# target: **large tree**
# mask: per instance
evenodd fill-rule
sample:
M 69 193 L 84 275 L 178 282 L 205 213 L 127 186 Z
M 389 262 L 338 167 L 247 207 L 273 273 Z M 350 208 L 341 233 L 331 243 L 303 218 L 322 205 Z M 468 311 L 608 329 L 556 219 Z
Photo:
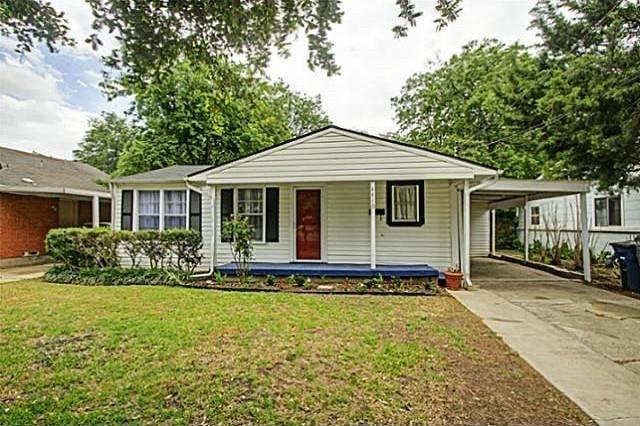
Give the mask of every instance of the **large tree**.
M 143 0 L 85 0 L 92 8 L 94 16 L 93 28 L 97 31 L 86 40 L 95 47 L 101 44 L 100 31 L 105 30 L 116 35 L 121 47 L 109 56 L 107 63 L 113 67 L 122 68 L 136 76 L 145 76 L 164 69 L 175 61 L 187 56 L 191 59 L 213 63 L 221 56 L 241 56 L 255 65 L 264 68 L 272 51 L 285 54 L 293 37 L 300 33 L 306 35 L 308 46 L 308 64 L 312 69 L 321 68 L 331 75 L 339 69 L 334 57 L 329 33 L 334 25 L 340 23 L 343 14 L 339 0 L 309 0 L 301 1 L 283 0 L 261 1 L 235 0 Z M 35 41 L 46 41 L 50 47 L 69 42 L 67 23 L 64 17 L 43 0 L 0 0 L 0 31 L 5 34 L 12 33 L 18 36 L 18 50 L 28 51 Z M 406 36 L 409 26 L 414 26 L 422 12 L 417 10 L 412 0 L 397 0 L 399 23 L 391 29 L 397 37 Z M 461 0 L 437 0 L 435 6 L 437 13 L 436 25 L 439 29 L 445 26 L 459 15 Z
M 540 59 L 551 72 L 544 97 L 539 105 L 548 115 L 545 122 L 548 135 L 544 147 L 553 160 L 551 170 L 556 175 L 598 180 L 603 187 L 640 186 L 640 5 L 637 1 L 615 0 L 566 0 L 560 1 L 540 0 L 533 11 L 533 26 L 541 36 Z
M 219 60 L 215 66 L 187 61 L 177 62 L 163 78 L 143 84 L 128 81 L 127 90 L 134 95 L 134 113 L 144 125 L 144 135 L 125 150 L 118 163 L 117 174 L 129 174 L 177 164 L 219 164 L 268 146 L 329 123 L 328 119 L 321 109 L 319 100 L 295 93 L 281 83 L 276 84 L 254 76 L 243 66 Z
M 125 119 L 120 117 L 114 113 L 103 113 L 102 117 L 89 120 L 89 128 L 78 148 L 73 151 L 73 155 L 75 159 L 93 166 L 107 173 L 111 174 L 115 172 L 120 155 L 133 143 L 141 137 L 141 132 L 140 128 L 129 123 Z
M 544 132 L 531 132 L 517 139 L 496 143 L 524 129 L 540 125 L 542 117 L 537 108 L 537 101 L 542 95 L 541 86 L 543 75 L 536 60 L 525 47 L 518 45 L 508 46 L 495 41 L 486 41 L 481 43 L 473 42 L 463 48 L 461 53 L 442 64 L 433 64 L 429 71 L 416 74 L 408 79 L 399 96 L 392 99 L 401 138 L 411 143 L 428 147 L 444 152 L 476 160 L 503 169 L 508 176 L 533 178 L 540 175 L 546 157 L 538 148 Z

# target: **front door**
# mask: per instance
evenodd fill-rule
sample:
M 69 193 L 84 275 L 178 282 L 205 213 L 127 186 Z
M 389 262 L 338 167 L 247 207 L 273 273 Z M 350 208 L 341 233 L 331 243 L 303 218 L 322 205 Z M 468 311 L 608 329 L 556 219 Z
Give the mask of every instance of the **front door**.
M 318 189 L 300 189 L 296 191 L 296 260 L 321 260 L 321 191 Z

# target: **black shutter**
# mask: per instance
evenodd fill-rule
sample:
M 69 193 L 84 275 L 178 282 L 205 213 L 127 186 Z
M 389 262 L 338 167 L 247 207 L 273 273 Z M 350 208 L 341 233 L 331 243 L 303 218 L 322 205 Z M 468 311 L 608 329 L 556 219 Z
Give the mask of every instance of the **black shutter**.
M 279 242 L 279 190 L 278 186 L 273 188 L 266 188 L 266 242 Z
M 133 190 L 123 190 L 121 193 L 121 230 L 132 230 L 133 199 Z
M 197 231 L 201 234 L 202 203 L 202 198 L 201 194 L 195 191 L 190 190 L 189 199 L 190 197 L 189 224 L 189 228 Z
M 220 200 L 221 209 L 220 220 L 220 228 L 221 232 L 224 224 L 228 221 L 232 220 L 234 209 L 234 193 L 233 189 L 220 189 Z M 230 239 L 221 236 L 221 241 L 229 243 Z

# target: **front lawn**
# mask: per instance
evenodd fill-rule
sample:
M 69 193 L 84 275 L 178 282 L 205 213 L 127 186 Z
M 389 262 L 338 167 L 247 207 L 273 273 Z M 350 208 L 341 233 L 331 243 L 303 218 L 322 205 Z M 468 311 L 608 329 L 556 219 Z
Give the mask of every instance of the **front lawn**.
M 512 352 L 475 317 L 450 297 L 329 296 L 257 293 L 232 293 L 169 287 L 93 287 L 47 284 L 37 280 L 0 285 L 0 424 L 196 424 L 437 424 L 590 424 L 589 418 Z

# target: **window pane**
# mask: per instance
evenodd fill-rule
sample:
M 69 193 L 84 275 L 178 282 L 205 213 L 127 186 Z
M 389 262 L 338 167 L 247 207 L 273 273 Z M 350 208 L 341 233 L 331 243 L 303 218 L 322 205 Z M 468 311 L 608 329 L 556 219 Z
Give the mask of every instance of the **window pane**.
M 165 191 L 164 194 L 165 210 L 165 214 L 180 214 L 178 215 L 186 214 L 186 191 L 183 191 Z
M 254 235 L 252 239 L 262 241 L 263 237 L 263 214 L 264 210 L 263 189 L 261 188 L 242 188 L 238 190 L 238 215 L 241 217 L 246 217 L 249 223 L 253 228 Z
M 621 226 L 621 204 L 620 197 L 613 197 L 609 199 L 609 208 L 608 212 L 609 216 L 609 225 L 614 226 Z
M 142 230 L 155 230 L 159 229 L 159 216 L 150 216 L 146 215 L 148 216 L 139 216 L 139 229 Z
M 595 222 L 596 226 L 608 226 L 607 198 L 596 198 L 595 201 Z
M 165 229 L 178 228 L 186 228 L 186 216 L 165 216 L 165 223 L 164 225 Z
M 416 201 L 417 189 L 415 186 L 393 186 L 394 215 L 394 219 L 400 221 L 417 221 L 417 205 Z
M 159 191 L 139 191 L 139 215 L 152 215 L 159 214 L 159 205 L 160 195 Z
M 253 216 L 247 216 L 248 221 L 249 223 L 253 228 L 253 239 L 256 240 L 261 241 L 262 239 L 262 220 L 263 220 L 262 216 L 255 216 L 251 215 Z

